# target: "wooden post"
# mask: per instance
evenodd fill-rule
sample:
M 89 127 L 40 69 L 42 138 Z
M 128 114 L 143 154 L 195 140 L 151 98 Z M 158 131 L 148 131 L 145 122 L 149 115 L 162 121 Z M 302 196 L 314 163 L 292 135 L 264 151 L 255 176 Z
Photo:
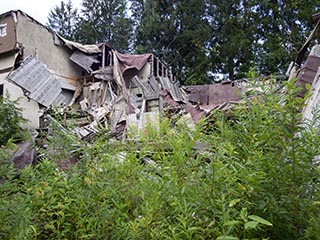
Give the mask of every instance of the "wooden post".
M 103 43 L 102 54 L 102 70 L 105 66 L 105 43 Z

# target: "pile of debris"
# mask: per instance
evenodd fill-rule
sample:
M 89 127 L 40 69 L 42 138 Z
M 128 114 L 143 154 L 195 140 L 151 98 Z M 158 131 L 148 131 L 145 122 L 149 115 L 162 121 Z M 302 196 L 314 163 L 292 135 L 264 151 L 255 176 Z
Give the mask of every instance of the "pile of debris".
M 69 59 L 82 69 L 83 77 L 77 80 L 76 87 L 71 100 L 67 104 L 57 77 L 42 63 L 33 56 L 27 58 L 13 71 L 7 76 L 9 80 L 23 89 L 25 96 L 38 102 L 43 108 L 45 114 L 47 109 L 55 108 L 67 118 L 74 109 L 79 113 L 72 116 L 76 124 L 73 132 L 81 139 L 89 139 L 102 129 L 107 129 L 115 138 L 124 140 L 130 131 L 134 130 L 137 136 L 149 125 L 157 128 L 162 117 L 178 116 L 179 121 L 185 121 L 190 128 L 194 128 L 194 123 L 214 109 L 226 109 L 231 104 L 239 100 L 243 90 L 238 82 L 227 82 L 219 84 L 181 87 L 161 61 L 151 54 L 133 55 L 120 53 L 113 49 L 106 43 L 94 45 L 84 45 L 61 38 L 65 45 L 73 51 Z M 45 128 L 49 118 L 43 113 L 40 128 Z

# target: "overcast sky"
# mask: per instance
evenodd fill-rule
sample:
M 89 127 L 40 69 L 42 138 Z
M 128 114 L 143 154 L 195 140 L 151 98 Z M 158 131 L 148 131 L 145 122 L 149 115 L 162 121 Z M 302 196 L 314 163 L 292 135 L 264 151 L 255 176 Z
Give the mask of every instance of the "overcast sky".
M 49 12 L 54 6 L 59 5 L 60 5 L 61 0 L 0 0 L 0 14 L 11 10 L 16 10 L 18 9 L 23 11 L 35 19 L 43 24 L 47 24 L 47 17 Z M 75 7 L 80 8 L 80 4 L 83 0 L 72 0 L 74 8 Z

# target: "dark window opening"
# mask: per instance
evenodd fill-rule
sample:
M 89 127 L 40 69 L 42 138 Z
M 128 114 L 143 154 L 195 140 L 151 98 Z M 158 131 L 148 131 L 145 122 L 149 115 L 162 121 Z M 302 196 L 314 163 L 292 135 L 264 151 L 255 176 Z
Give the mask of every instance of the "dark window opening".
M 3 97 L 4 95 L 4 84 L 0 84 L 0 97 Z

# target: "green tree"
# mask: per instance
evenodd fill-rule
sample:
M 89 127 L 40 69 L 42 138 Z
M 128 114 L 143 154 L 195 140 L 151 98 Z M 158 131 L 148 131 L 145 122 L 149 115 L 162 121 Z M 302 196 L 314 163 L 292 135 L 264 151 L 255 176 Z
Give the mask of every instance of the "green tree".
M 228 2 L 220 1 L 209 1 L 211 19 L 211 25 L 213 33 L 210 46 L 211 60 L 213 63 L 215 71 L 219 73 L 226 74 L 230 80 L 240 77 L 245 73 L 249 71 L 251 65 L 254 57 L 255 39 L 255 22 L 251 11 L 253 7 L 252 1 L 233 0 Z
M 181 83 L 199 83 L 210 82 L 208 75 L 210 68 L 210 64 L 206 52 L 206 48 L 210 39 L 210 29 L 206 13 L 206 5 L 205 1 L 158 1 L 146 0 L 144 6 L 142 19 L 137 31 L 136 48 L 137 52 L 144 52 L 148 51 L 153 53 L 171 67 L 174 73 Z
M 82 4 L 83 8 L 81 11 L 81 17 L 79 21 L 79 27 L 76 33 L 76 40 L 83 43 L 91 43 L 106 42 L 110 43 L 113 47 L 120 51 L 125 52 L 129 50 L 129 47 L 132 40 L 132 27 L 133 25 L 131 20 L 127 14 L 127 10 L 126 1 L 122 0 L 83 0 Z
M 215 71 L 228 75 L 231 80 L 243 77 L 246 72 L 252 67 L 256 67 L 261 74 L 283 74 L 286 70 L 290 61 L 294 59 L 298 51 L 303 43 L 308 32 L 312 30 L 312 20 L 311 15 L 319 9 L 317 1 L 312 0 L 305 2 L 298 1 L 268 0 L 256 1 L 258 0 L 234 0 L 226 2 L 216 1 L 210 1 L 210 14 L 212 18 L 211 25 L 214 33 L 211 44 L 211 56 Z
M 306 35 L 313 29 L 313 23 L 311 15 L 315 13 L 319 10 L 319 6 L 318 1 L 312 0 L 303 2 L 299 1 L 292 1 L 276 0 L 268 1 L 264 0 L 256 3 L 254 10 L 256 11 L 256 21 L 257 23 L 256 38 L 259 43 L 258 55 L 256 61 L 260 70 L 264 74 L 279 73 L 283 74 L 287 68 L 289 63 L 293 60 L 306 38 Z
M 49 13 L 47 26 L 54 30 L 55 31 L 60 35 L 70 40 L 74 40 L 74 35 L 77 24 L 78 13 L 76 7 L 74 10 L 71 0 L 65 1 L 67 2 L 62 1 L 61 0 L 60 5 L 56 5 Z

